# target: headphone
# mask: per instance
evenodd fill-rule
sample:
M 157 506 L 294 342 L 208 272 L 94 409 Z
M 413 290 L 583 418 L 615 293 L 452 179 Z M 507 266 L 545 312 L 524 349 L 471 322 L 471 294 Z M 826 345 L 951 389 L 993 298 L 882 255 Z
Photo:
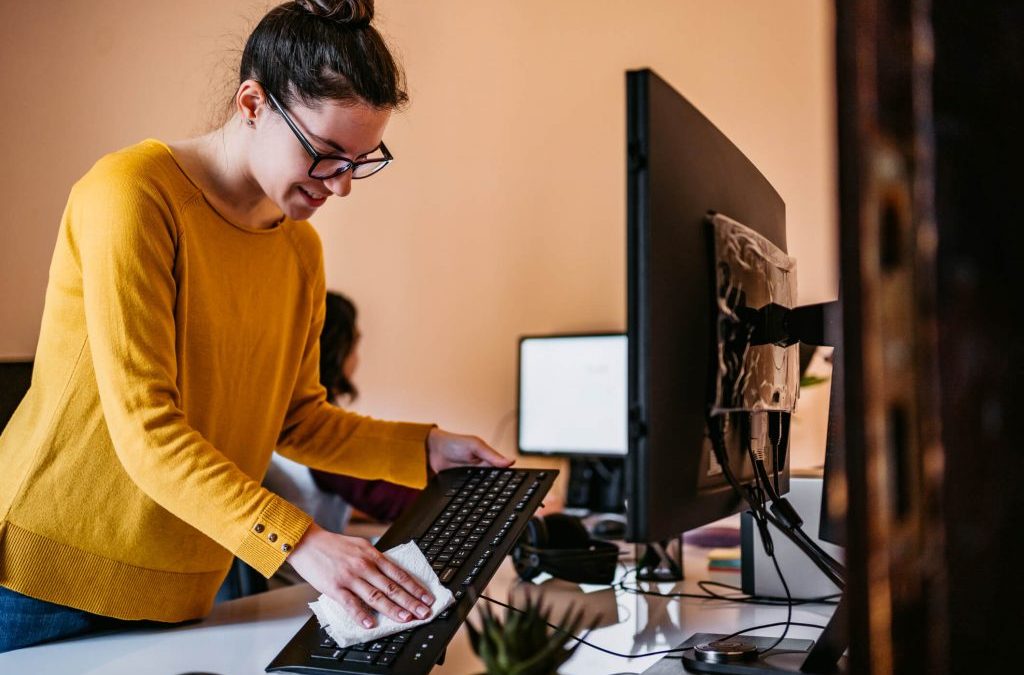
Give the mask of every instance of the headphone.
M 613 543 L 592 539 L 579 518 L 559 513 L 553 513 L 543 517 L 531 517 L 511 553 L 514 566 L 521 579 L 529 581 L 544 571 L 558 578 L 577 583 L 600 584 L 610 584 L 613 580 L 620 549 Z

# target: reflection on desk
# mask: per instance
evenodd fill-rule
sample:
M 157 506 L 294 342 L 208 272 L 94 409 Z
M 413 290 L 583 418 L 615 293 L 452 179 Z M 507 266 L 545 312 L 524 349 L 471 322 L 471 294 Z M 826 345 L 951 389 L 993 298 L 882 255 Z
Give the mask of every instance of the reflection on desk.
M 599 618 L 600 624 L 587 638 L 588 642 L 619 653 L 633 655 L 629 659 L 606 654 L 583 644 L 560 670 L 563 675 L 594 675 L 598 673 L 641 673 L 660 661 L 664 655 L 642 656 L 650 653 L 674 648 L 696 632 L 729 633 L 746 627 L 786 620 L 786 607 L 759 606 L 700 599 L 676 599 L 634 594 L 606 587 L 570 584 L 544 575 L 526 585 L 517 578 L 509 563 L 497 573 L 486 591 L 491 598 L 517 606 L 524 606 L 527 598 L 540 599 L 553 608 L 556 620 L 567 612 L 571 603 L 580 603 L 589 618 Z M 675 584 L 639 584 L 642 588 L 663 593 L 676 592 L 701 593 L 696 581 L 708 579 L 706 549 L 684 546 L 685 581 Z M 483 665 L 473 654 L 465 631 L 460 631 L 450 644 L 445 664 L 434 669 L 433 673 L 448 675 L 482 672 Z M 802 605 L 793 608 L 793 620 L 823 626 L 834 611 L 833 605 Z M 803 627 L 791 627 L 788 637 L 816 639 L 819 630 Z M 754 632 L 759 635 L 778 636 L 782 628 Z M 470 619 L 479 625 L 480 600 Z M 626 572 L 623 564 L 619 571 L 619 579 Z M 735 582 L 733 575 L 725 580 Z M 684 672 L 680 664 L 678 672 Z
M 0 674 L 65 675 L 70 672 L 92 675 L 178 675 L 192 671 L 225 675 L 258 675 L 311 614 L 307 606 L 319 593 L 304 583 L 217 605 L 209 617 L 194 624 L 162 630 L 143 630 L 81 638 L 0 654 Z M 673 648 L 696 632 L 729 633 L 742 628 L 786 619 L 786 608 L 745 605 L 712 600 L 663 598 L 633 594 L 598 586 L 579 586 L 541 576 L 532 583 L 520 582 L 509 560 L 505 561 L 487 588 L 489 597 L 523 607 L 527 598 L 540 599 L 552 607 L 557 621 L 572 604 L 582 603 L 589 618 L 599 619 L 599 627 L 590 633 L 588 641 L 613 651 L 636 656 L 630 659 L 609 655 L 583 645 L 559 671 L 565 675 L 608 673 L 641 673 L 662 658 L 643 654 Z M 449 646 L 445 663 L 431 672 L 441 675 L 464 675 L 483 671 L 482 664 L 473 653 L 465 629 L 460 630 Z M 683 549 L 686 581 L 676 584 L 644 585 L 660 592 L 699 592 L 697 580 L 709 578 L 703 549 L 687 546 Z M 793 609 L 793 621 L 824 625 L 833 611 L 832 605 L 801 605 Z M 815 639 L 818 630 L 793 626 L 788 637 Z M 756 633 L 775 636 L 780 629 L 770 629 Z M 479 624 L 478 608 L 469 619 Z

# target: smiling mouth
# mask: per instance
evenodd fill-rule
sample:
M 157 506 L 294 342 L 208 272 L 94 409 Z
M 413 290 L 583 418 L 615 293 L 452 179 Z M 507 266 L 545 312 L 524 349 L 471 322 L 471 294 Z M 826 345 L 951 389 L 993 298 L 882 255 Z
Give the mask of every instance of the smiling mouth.
M 299 190 L 300 190 L 307 196 L 311 199 L 315 201 L 322 201 L 326 199 L 328 195 L 316 195 L 310 192 L 301 186 L 298 186 Z

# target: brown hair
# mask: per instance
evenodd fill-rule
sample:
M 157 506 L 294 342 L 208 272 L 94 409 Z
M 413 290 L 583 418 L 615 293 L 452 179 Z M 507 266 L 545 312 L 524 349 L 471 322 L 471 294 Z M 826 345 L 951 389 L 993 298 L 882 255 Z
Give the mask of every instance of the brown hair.
M 377 108 L 400 108 L 408 101 L 402 69 L 392 55 L 379 32 L 371 25 L 374 14 L 374 0 L 299 0 L 278 5 L 266 14 L 249 37 L 244 48 L 239 71 L 239 83 L 249 79 L 258 81 L 285 105 L 298 99 L 311 107 L 324 100 L 361 102 Z

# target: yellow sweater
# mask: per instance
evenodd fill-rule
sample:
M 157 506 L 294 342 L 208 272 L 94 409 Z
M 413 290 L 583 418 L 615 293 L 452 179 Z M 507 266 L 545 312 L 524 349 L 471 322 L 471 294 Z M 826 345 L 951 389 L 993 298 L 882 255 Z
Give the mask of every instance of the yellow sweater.
M 269 230 L 250 230 L 228 222 L 214 210 L 162 142 L 149 140 L 102 158 L 72 189 L 62 221 L 51 267 L 31 388 L 0 438 L 0 585 L 33 597 L 116 618 L 178 621 L 206 615 L 235 554 L 268 577 L 279 567 L 310 524 L 309 516 L 259 485 L 273 450 L 316 468 L 422 487 L 426 479 L 425 440 L 431 426 L 383 422 L 349 413 L 328 404 L 319 380 L 318 338 L 323 320 L 325 287 L 320 240 L 309 223 L 284 219 Z

